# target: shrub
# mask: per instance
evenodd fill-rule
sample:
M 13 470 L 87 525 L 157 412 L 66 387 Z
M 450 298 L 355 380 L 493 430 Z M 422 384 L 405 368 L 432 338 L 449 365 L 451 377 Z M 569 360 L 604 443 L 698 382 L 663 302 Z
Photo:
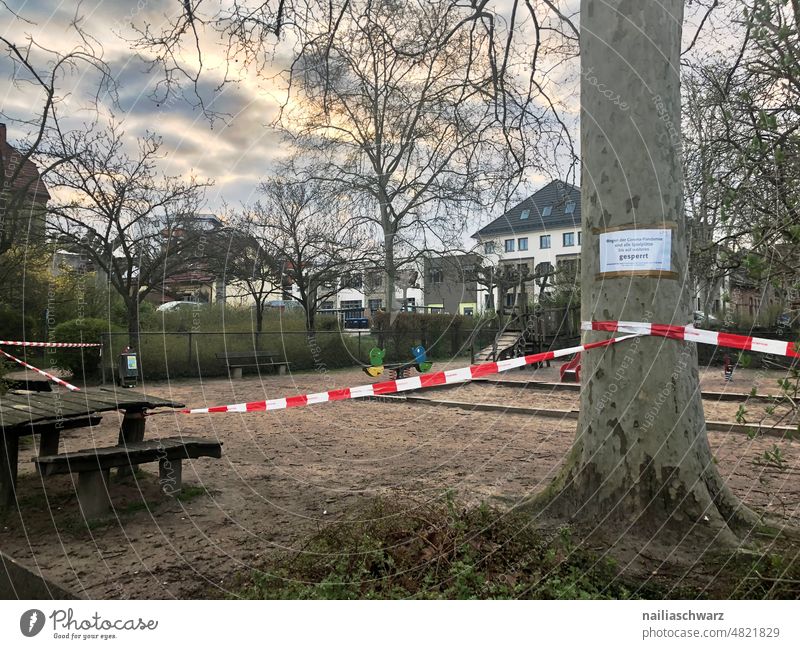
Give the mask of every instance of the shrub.
M 398 313 L 392 322 L 388 313 L 379 311 L 372 318 L 372 330 L 378 336 L 379 345 L 387 350 L 386 362 L 397 362 L 411 359 L 411 348 L 417 345 L 424 345 L 430 358 L 450 358 L 462 352 L 459 345 L 467 339 L 467 333 L 473 326 L 472 319 L 461 315 L 409 313 Z
M 421 501 L 405 498 L 384 498 L 368 502 L 364 510 L 323 527 L 302 542 L 302 550 L 275 554 L 250 575 L 240 575 L 236 596 L 255 599 L 451 599 L 620 599 L 635 596 L 646 597 L 656 588 L 645 586 L 634 591 L 621 578 L 614 562 L 574 544 L 568 527 L 550 533 L 536 530 L 524 512 L 503 512 L 484 505 L 468 509 L 449 500 Z
M 34 326 L 34 319 L 30 316 L 25 316 L 17 309 L 4 305 L 0 305 L 0 339 L 24 340 L 26 336 L 30 339 L 32 330 Z
M 314 344 L 303 331 L 268 332 L 257 335 L 250 331 L 226 331 L 226 333 L 210 333 L 194 332 L 162 333 L 150 332 L 141 334 L 138 352 L 142 375 L 151 380 L 164 378 L 225 376 L 227 372 L 225 362 L 216 356 L 225 352 L 240 352 L 256 350 L 272 352 L 277 357 L 290 363 L 292 371 L 315 369 L 319 371 L 351 366 L 366 361 L 368 351 L 376 342 L 367 332 L 362 333 L 360 351 L 358 337 L 334 331 L 317 332 Z M 117 356 L 127 341 L 127 335 L 111 335 L 111 342 L 103 351 L 109 356 L 105 361 L 113 374 Z M 245 368 L 245 373 L 253 374 L 257 372 L 257 368 Z
M 55 327 L 52 333 L 52 339 L 56 342 L 72 342 L 95 343 L 101 342 L 101 334 L 111 331 L 116 331 L 120 329 L 111 325 L 104 320 L 95 318 L 81 318 L 62 323 Z M 70 371 L 74 376 L 87 376 L 95 374 L 98 370 L 100 361 L 100 356 L 98 348 L 79 348 L 75 349 L 63 348 L 54 348 L 51 352 L 54 356 L 56 366 Z
M 250 332 L 254 330 L 256 320 L 254 310 L 246 307 L 212 304 L 199 304 L 164 312 L 153 312 L 141 317 L 142 331 L 189 332 L 224 332 L 229 333 Z M 264 310 L 263 331 L 303 331 L 305 327 L 302 311 L 298 309 L 287 309 L 283 311 L 275 308 L 268 308 Z

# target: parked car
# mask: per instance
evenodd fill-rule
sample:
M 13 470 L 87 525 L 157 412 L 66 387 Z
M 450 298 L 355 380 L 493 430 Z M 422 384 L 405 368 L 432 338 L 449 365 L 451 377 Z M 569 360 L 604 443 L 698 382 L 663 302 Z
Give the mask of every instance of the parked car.
M 695 327 L 705 327 L 711 329 L 716 329 L 722 327 L 722 321 L 715 317 L 709 314 L 707 315 L 698 310 L 693 312 L 693 323 Z
M 269 308 L 276 308 L 282 310 L 289 310 L 298 309 L 302 308 L 298 301 L 292 300 L 273 300 L 266 303 Z
M 783 330 L 790 330 L 798 325 L 798 315 L 791 313 L 783 313 L 777 317 L 775 325 L 776 329 L 780 331 Z
M 157 312 L 170 312 L 182 309 L 190 309 L 202 307 L 203 303 L 188 301 L 171 301 L 160 305 L 156 309 Z

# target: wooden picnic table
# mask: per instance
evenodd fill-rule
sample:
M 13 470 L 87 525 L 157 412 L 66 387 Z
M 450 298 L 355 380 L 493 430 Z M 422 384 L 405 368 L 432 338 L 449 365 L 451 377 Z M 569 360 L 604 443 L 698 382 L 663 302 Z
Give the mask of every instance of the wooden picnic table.
M 27 393 L 11 392 L 0 396 L 0 510 L 14 505 L 19 449 L 19 437 L 40 435 L 39 456 L 57 455 L 61 431 L 98 424 L 101 418 L 99 413 L 111 411 L 123 411 L 124 415 L 119 434 L 118 443 L 140 442 L 144 440 L 146 410 L 162 407 L 182 409 L 185 405 L 132 390 L 114 386 L 83 390 L 78 392 L 58 391 L 43 393 Z

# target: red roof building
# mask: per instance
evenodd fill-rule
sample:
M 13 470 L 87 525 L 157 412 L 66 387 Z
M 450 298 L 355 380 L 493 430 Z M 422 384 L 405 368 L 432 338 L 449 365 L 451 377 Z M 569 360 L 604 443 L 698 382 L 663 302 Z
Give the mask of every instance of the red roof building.
M 31 201 L 44 204 L 50 199 L 50 195 L 43 181 L 35 164 L 25 157 L 7 142 L 7 130 L 5 124 L 0 123 L 0 177 L 3 183 L 3 191 L 24 191 Z

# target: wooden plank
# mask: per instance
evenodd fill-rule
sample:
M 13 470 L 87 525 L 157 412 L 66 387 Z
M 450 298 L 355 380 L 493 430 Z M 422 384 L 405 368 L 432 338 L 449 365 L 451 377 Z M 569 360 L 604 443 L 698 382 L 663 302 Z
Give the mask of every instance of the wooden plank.
M 114 402 L 118 409 L 141 406 L 148 408 L 162 407 L 177 408 L 184 408 L 185 404 L 162 398 L 149 395 L 132 390 L 115 386 L 113 387 L 102 387 L 97 391 L 86 392 L 87 394 L 94 395 L 99 399 L 111 399 L 107 395 L 114 394 L 115 398 Z
M 88 416 L 78 416 L 66 418 L 55 421 L 41 421 L 23 428 L 28 429 L 20 434 L 26 435 L 43 434 L 53 430 L 67 430 L 98 425 L 103 418 L 97 414 L 92 414 Z
M 29 413 L 28 413 L 3 406 L 0 409 L 0 426 L 4 430 L 12 428 L 18 425 L 23 424 L 31 420 Z
M 162 459 L 175 460 L 208 457 L 220 458 L 222 443 L 211 439 L 183 437 L 177 437 L 131 443 L 126 446 L 118 446 L 84 450 L 56 455 L 38 457 L 33 459 L 42 475 L 52 475 L 64 473 L 106 470 L 111 468 L 155 461 Z
M 30 404 L 43 412 L 47 418 L 56 418 L 59 416 L 87 416 L 91 410 L 87 410 L 84 404 L 77 404 L 71 397 L 71 393 L 62 393 L 54 392 L 52 393 L 43 393 L 47 396 L 39 396 L 29 399 Z
M 84 408 L 90 410 L 100 410 L 104 411 L 115 410 L 119 408 L 118 401 L 105 395 L 96 395 L 87 391 L 80 393 L 72 393 L 65 395 L 66 401 L 73 404 L 80 405 Z
M 215 354 L 215 358 L 222 360 L 229 358 L 271 358 L 279 355 L 274 352 L 255 350 L 257 351 L 241 352 L 224 352 Z
M 35 396 L 27 395 L 5 395 L 4 406 L 10 406 L 15 410 L 28 413 L 30 416 L 26 418 L 30 423 L 41 420 L 56 420 L 60 417 L 81 416 L 86 416 L 91 413 L 91 409 L 87 410 L 85 403 L 81 403 L 73 399 L 69 393 L 46 393 Z
M 133 409 L 140 409 L 161 407 L 182 408 L 185 404 L 162 399 L 131 391 L 122 392 L 106 391 L 84 391 L 80 392 L 58 392 L 17 395 L 8 393 L 0 398 L 0 424 L 4 431 L 17 426 L 29 426 L 41 423 L 54 422 L 64 418 L 81 417 L 90 417 L 98 412 Z
M 271 367 L 276 366 L 278 367 L 291 365 L 287 362 L 261 362 L 257 363 L 229 363 L 228 366 L 232 368 L 235 367 Z
M 130 408 L 144 408 L 167 407 L 181 408 L 185 405 L 129 390 L 121 391 L 101 389 L 101 391 L 95 390 L 64 394 L 65 400 L 71 403 L 83 403 L 85 408 L 88 405 L 90 411 L 99 411 L 122 410 Z
M 53 408 L 47 405 L 38 405 L 29 402 L 25 395 L 15 395 L 5 395 L 3 402 L 4 407 L 12 411 L 24 413 L 29 417 L 53 417 Z

